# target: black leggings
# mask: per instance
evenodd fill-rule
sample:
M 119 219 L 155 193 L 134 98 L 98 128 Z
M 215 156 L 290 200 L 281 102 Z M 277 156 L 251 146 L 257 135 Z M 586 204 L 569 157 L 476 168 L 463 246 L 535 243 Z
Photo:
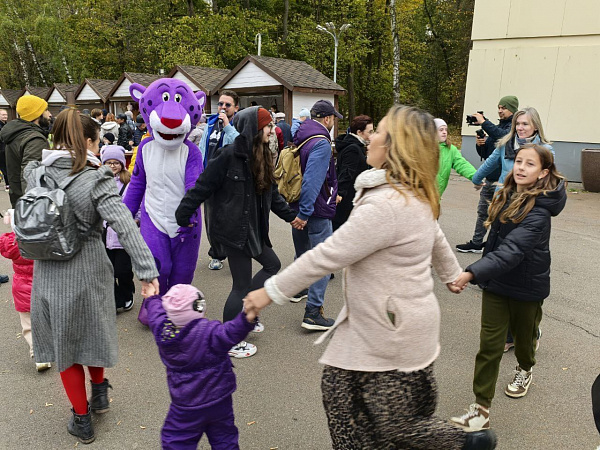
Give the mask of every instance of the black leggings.
M 114 288 L 116 308 L 121 308 L 125 307 L 125 303 L 133 299 L 133 294 L 135 291 L 135 287 L 133 279 L 132 264 L 130 257 L 124 249 L 107 249 L 107 254 L 113 265 L 114 271 Z
M 250 291 L 262 288 L 266 280 L 277 273 L 281 267 L 281 263 L 273 249 L 263 244 L 262 253 L 254 258 L 250 257 L 242 250 L 236 249 L 225 245 L 226 254 L 229 260 L 229 266 L 233 281 L 232 289 L 225 304 L 223 314 L 223 323 L 233 319 L 239 314 L 243 307 L 243 299 L 246 295 Z M 262 269 L 252 278 L 252 258 L 262 265 Z

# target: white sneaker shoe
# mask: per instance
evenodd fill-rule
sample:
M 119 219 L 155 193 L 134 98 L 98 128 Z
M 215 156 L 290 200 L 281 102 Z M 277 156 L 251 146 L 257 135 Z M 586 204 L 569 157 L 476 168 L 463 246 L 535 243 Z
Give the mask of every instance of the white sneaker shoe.
M 490 428 L 489 419 L 489 409 L 486 408 L 476 403 L 469 405 L 467 413 L 459 417 L 452 417 L 450 420 L 453 424 L 463 428 L 468 432 L 481 430 Z
M 517 398 L 524 397 L 527 393 L 532 381 L 532 372 L 523 370 L 517 364 L 515 371 L 513 379 L 511 383 L 509 383 L 505 389 L 505 394 L 510 397 Z
M 35 363 L 36 369 L 39 373 L 40 372 L 47 370 L 51 368 L 51 363 L 47 362 L 45 363 Z
M 263 332 L 265 328 L 264 326 L 261 322 L 257 321 L 253 330 L 251 330 L 255 333 L 261 333 Z
M 218 259 L 212 259 L 209 263 L 208 268 L 211 270 L 221 270 L 223 267 L 223 262 Z
M 228 353 L 230 357 L 239 358 L 245 358 L 253 356 L 257 352 L 257 348 L 256 346 L 245 341 L 242 341 L 230 349 Z

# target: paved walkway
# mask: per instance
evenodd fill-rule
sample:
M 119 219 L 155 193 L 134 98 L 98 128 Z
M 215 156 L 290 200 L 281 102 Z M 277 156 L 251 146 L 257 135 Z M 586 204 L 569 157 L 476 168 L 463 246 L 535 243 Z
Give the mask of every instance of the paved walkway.
M 534 383 L 527 397 L 516 401 L 505 396 L 501 391 L 510 378 L 516 362 L 512 350 L 503 360 L 490 422 L 500 437 L 499 449 L 595 449 L 600 440 L 594 426 L 590 402 L 590 386 L 600 370 L 600 297 L 598 293 L 600 254 L 600 194 L 570 193 L 566 209 L 553 223 L 552 295 L 544 304 L 543 336 L 534 373 Z M 284 307 L 270 306 L 263 315 L 266 332 L 248 339 L 259 347 L 257 355 L 247 360 L 235 360 L 239 391 L 234 396 L 237 423 L 241 436 L 241 449 L 276 449 L 320 450 L 332 447 L 320 396 L 320 367 L 317 361 L 324 347 L 312 345 L 317 335 L 300 328 L 304 304 L 291 304 Z M 5 337 L 0 342 L 0 388 L 2 407 L 0 418 L 0 449 L 31 448 L 66 449 L 75 447 L 76 440 L 65 431 L 70 409 L 56 370 L 38 374 L 27 356 L 26 344 L 20 336 L 19 319 L 11 303 L 10 286 L 0 286 L 0 325 Z M 160 429 L 169 404 L 164 371 L 150 333 L 136 321 L 139 302 L 132 312 L 118 315 L 120 363 L 106 374 L 114 387 L 110 412 L 94 420 L 98 439 L 88 448 L 109 449 L 158 449 Z M 459 296 L 451 294 L 438 281 L 436 290 L 442 310 L 441 355 L 435 366 L 439 385 L 439 416 L 446 417 L 459 413 L 473 401 L 471 387 L 474 358 L 477 353 L 481 294 L 477 288 L 470 288 Z M 471 183 L 457 179 L 451 181 L 442 201 L 443 212 L 440 222 L 451 245 L 466 242 L 472 233 L 478 196 Z M 207 296 L 208 317 L 220 319 L 224 302 L 231 285 L 227 263 L 222 271 L 214 272 L 207 270 L 206 240 L 203 241 L 195 282 Z M 284 266 L 294 260 L 289 225 L 274 216 L 271 220 L 272 240 Z M 337 276 L 328 287 L 325 311 L 334 317 L 342 306 L 341 277 Z M 464 266 L 477 259 L 477 255 L 459 254 L 458 259 Z M 10 261 L 0 260 L 0 273 L 12 273 Z M 8 208 L 8 196 L 0 193 L 0 208 Z M 209 449 L 204 439 L 199 448 Z

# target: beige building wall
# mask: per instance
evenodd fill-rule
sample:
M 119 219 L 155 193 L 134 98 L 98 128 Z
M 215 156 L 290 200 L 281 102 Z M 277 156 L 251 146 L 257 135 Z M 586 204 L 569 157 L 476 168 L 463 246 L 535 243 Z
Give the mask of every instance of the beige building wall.
M 558 167 L 572 180 L 580 179 L 579 155 L 581 148 L 600 145 L 600 54 L 600 0 L 476 0 L 475 9 L 465 102 L 465 114 L 484 109 L 486 117 L 497 123 L 497 102 L 503 95 L 517 95 L 521 107 L 532 106 L 539 110 L 546 134 L 555 144 Z M 468 147 L 472 147 L 473 159 L 478 160 L 474 147 L 475 127 L 469 127 L 464 124 L 462 130 L 464 141 L 463 152 L 469 156 Z

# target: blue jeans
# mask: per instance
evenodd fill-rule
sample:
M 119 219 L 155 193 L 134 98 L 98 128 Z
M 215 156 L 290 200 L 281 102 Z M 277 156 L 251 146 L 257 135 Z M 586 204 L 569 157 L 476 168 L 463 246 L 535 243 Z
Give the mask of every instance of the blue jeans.
M 292 229 L 292 236 L 296 254 L 296 257 L 300 257 L 304 253 L 318 245 L 332 235 L 332 220 L 311 216 L 308 220 L 307 224 L 303 230 Z M 328 274 L 311 285 L 308 290 L 307 306 L 320 307 L 323 305 L 325 293 L 330 276 L 329 272 Z
M 480 191 L 480 197 L 477 209 L 477 219 L 475 229 L 472 240 L 473 244 L 482 245 L 487 232 L 487 230 L 484 224 L 488 217 L 488 209 L 494 195 L 496 188 L 496 186 L 486 180 L 484 185 Z

